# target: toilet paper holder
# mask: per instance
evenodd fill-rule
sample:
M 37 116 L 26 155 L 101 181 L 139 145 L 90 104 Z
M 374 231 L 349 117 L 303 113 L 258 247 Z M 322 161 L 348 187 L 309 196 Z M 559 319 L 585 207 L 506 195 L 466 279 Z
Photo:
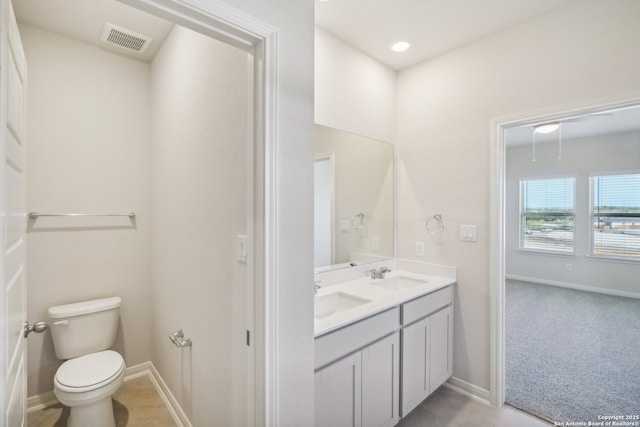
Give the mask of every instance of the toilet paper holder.
M 184 334 L 182 330 L 183 329 L 181 329 L 169 335 L 169 339 L 173 342 L 174 345 L 179 348 L 186 347 L 190 347 L 192 346 L 192 342 L 190 338 L 184 338 Z

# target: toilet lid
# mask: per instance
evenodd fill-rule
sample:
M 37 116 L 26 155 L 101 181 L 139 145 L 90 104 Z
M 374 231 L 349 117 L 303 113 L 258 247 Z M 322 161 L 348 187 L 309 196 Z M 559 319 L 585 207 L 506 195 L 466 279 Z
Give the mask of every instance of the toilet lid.
M 61 365 L 57 371 L 55 378 L 58 383 L 68 387 L 84 388 L 104 382 L 117 375 L 121 372 L 124 366 L 124 360 L 120 354 L 111 350 L 94 353 L 68 360 Z

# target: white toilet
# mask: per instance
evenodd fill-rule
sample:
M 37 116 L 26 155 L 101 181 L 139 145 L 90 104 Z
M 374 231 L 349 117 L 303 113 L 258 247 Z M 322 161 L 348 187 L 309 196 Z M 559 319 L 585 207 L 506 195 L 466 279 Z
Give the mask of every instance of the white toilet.
M 126 365 L 120 353 L 108 349 L 114 345 L 117 331 L 121 301 L 120 296 L 51 307 L 48 311 L 56 356 L 66 360 L 57 370 L 54 381 L 54 392 L 60 402 L 71 408 L 68 427 L 116 427 L 111 396 L 116 392 L 123 382 Z

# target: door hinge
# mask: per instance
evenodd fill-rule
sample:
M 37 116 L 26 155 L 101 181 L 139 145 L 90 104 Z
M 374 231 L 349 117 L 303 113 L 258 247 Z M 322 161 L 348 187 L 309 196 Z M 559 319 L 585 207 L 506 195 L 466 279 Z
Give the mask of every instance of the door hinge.
M 250 346 L 250 332 L 248 329 L 246 332 L 246 345 L 249 346 Z

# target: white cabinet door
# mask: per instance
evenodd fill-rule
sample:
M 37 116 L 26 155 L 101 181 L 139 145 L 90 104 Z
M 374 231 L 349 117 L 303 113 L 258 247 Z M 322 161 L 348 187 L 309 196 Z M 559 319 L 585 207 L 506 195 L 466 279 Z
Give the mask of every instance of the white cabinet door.
M 399 334 L 395 333 L 362 350 L 362 427 L 391 427 L 398 423 L 399 415 Z
M 402 392 L 401 415 L 404 417 L 419 404 L 429 395 L 429 364 L 430 318 L 426 318 L 401 330 L 402 350 L 401 379 L 402 377 L 401 386 Z
M 361 353 L 357 352 L 315 372 L 315 427 L 361 427 Z
M 426 397 L 432 393 L 452 375 L 453 310 L 453 306 L 449 306 L 401 330 L 402 347 L 401 356 L 401 415 L 404 417 L 423 401 Z
M 430 393 L 432 393 L 452 375 L 452 370 L 453 306 L 448 307 L 434 314 L 430 317 L 431 321 L 430 353 L 429 361 L 430 373 Z

